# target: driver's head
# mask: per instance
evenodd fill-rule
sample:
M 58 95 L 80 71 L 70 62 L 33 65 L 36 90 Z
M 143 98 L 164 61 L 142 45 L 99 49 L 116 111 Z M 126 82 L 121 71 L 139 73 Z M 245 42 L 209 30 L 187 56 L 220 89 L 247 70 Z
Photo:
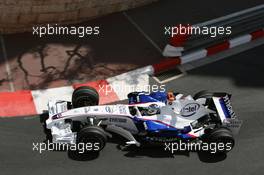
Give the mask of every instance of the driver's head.
M 167 95 L 167 99 L 170 103 L 171 102 L 175 100 L 175 94 L 174 96 L 173 92 L 168 92 Z

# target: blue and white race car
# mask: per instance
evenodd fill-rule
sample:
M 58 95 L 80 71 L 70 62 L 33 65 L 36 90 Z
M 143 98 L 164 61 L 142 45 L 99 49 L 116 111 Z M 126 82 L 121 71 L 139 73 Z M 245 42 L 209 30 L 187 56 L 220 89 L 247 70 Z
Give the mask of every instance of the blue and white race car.
M 170 92 L 156 92 L 152 93 L 140 92 L 135 92 L 128 94 L 129 104 L 103 105 L 98 105 L 99 101 L 99 96 L 96 90 L 90 87 L 83 86 L 76 89 L 72 95 L 72 102 L 62 101 L 49 101 L 48 106 L 49 112 L 49 116 L 46 122 L 46 128 L 51 131 L 52 143 L 65 143 L 69 144 L 90 143 L 97 144 L 96 151 L 102 150 L 107 142 L 107 138 L 112 136 L 112 132 L 122 136 L 127 140 L 126 144 L 139 146 L 145 143 L 159 143 L 180 141 L 193 142 L 219 142 L 230 143 L 232 149 L 235 143 L 234 135 L 238 133 L 242 122 L 238 120 L 232 108 L 230 101 L 231 95 L 226 93 L 212 93 L 205 91 L 201 91 L 193 96 Z

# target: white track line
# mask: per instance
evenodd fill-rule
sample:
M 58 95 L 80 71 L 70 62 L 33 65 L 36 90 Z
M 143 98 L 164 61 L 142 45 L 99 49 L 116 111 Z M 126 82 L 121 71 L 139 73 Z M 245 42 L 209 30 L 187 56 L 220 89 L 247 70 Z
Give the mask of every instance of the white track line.
M 15 90 L 15 89 L 12 76 L 11 70 L 8 60 L 6 49 L 3 36 L 1 34 L 0 36 L 0 43 L 2 48 L 4 60 L 5 60 L 5 66 L 7 74 L 8 78 L 7 76 L 9 83 L 10 91 L 14 92 Z
M 148 91 L 149 85 L 149 75 L 147 74 L 135 74 L 125 73 L 114 77 L 108 78 L 107 81 L 111 86 L 115 92 L 119 99 L 119 100 L 123 100 L 127 99 L 127 95 L 131 92 L 138 91 Z
M 157 51 L 162 55 L 163 52 L 161 48 L 147 35 L 134 20 L 125 12 L 123 12 L 123 14 L 126 18 L 139 32 L 151 43 L 154 48 L 156 48 Z

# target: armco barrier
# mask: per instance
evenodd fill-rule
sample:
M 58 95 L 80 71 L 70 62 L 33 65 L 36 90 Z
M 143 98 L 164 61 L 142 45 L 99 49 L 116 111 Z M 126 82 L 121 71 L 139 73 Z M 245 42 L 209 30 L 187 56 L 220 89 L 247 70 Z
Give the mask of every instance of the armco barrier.
M 207 48 L 212 46 L 215 48 L 210 48 L 210 53 L 214 49 L 218 51 L 219 50 L 228 48 L 228 43 L 224 44 L 225 41 L 233 39 L 238 38 L 238 36 L 242 36 L 248 34 L 252 34 L 252 36 L 257 38 L 261 37 L 264 26 L 264 5 L 260 5 L 255 7 L 238 12 L 222 17 L 191 26 L 194 27 L 225 27 L 223 28 L 231 27 L 231 35 L 217 35 L 216 37 L 212 37 L 208 34 L 209 35 L 174 35 L 164 49 L 163 54 L 166 57 L 173 57 L 185 55 L 196 50 Z

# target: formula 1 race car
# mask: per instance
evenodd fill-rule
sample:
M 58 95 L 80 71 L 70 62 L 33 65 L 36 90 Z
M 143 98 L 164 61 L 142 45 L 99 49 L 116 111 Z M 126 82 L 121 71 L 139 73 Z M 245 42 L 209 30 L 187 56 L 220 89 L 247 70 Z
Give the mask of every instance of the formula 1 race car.
M 217 142 L 230 143 L 233 149 L 235 142 L 234 135 L 238 133 L 241 125 L 241 120 L 238 120 L 232 108 L 230 101 L 231 95 L 226 93 L 211 93 L 207 91 L 202 91 L 192 96 L 184 96 L 183 94 L 172 92 L 155 92 L 151 93 L 143 92 L 135 92 L 128 94 L 129 104 L 103 105 L 99 105 L 99 96 L 96 90 L 90 87 L 83 86 L 74 90 L 72 97 L 72 102 L 62 101 L 49 101 L 48 106 L 49 116 L 46 122 L 46 128 L 51 131 L 52 139 L 52 143 L 65 143 L 69 144 L 88 143 L 94 143 L 98 145 L 95 151 L 99 151 L 103 149 L 106 143 L 108 137 L 111 137 L 113 133 L 121 135 L 127 140 L 126 144 L 139 146 L 145 143 L 159 143 L 180 141 L 193 142 Z

